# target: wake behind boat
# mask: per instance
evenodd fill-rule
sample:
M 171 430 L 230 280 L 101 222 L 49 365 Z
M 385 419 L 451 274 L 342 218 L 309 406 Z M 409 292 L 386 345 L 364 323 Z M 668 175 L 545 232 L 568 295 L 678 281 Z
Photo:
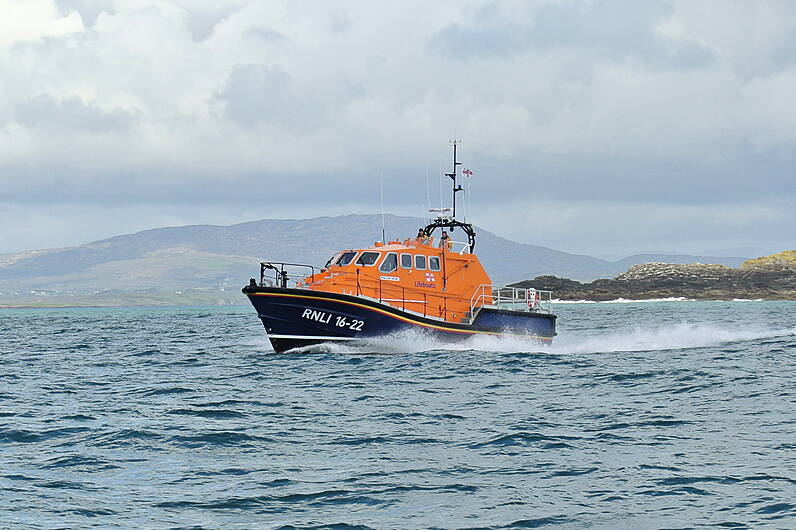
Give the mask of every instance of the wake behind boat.
M 556 316 L 550 310 L 552 292 L 511 287 L 495 287 L 474 252 L 476 235 L 472 224 L 456 220 L 456 192 L 464 190 L 458 183 L 457 145 L 454 141 L 453 170 L 447 174 L 453 181 L 453 208 L 444 210 L 413 238 L 375 243 L 372 247 L 342 250 L 332 257 L 324 267 L 269 261 L 260 263 L 259 281 L 253 278 L 243 290 L 256 310 L 275 351 L 280 352 L 299 347 L 328 342 L 361 342 L 413 330 L 441 341 L 461 341 L 476 335 L 519 336 L 535 341 L 550 342 L 555 335 Z M 465 234 L 467 241 L 455 242 L 448 233 L 454 234 L 457 230 Z M 435 245 L 435 234 L 438 230 L 441 236 Z

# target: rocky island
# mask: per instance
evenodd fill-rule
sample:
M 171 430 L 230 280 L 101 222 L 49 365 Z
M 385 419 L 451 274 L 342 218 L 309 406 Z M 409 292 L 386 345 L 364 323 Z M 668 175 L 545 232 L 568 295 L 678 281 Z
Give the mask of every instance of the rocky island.
M 555 298 L 568 301 L 579 300 L 603 301 L 621 299 L 640 300 L 644 299 L 681 298 L 705 300 L 763 299 L 770 300 L 796 300 L 796 250 L 791 250 L 746 261 L 738 269 L 721 265 L 696 263 L 689 264 L 649 263 L 632 266 L 625 272 L 612 279 L 600 279 L 587 283 L 551 276 L 541 276 L 514 284 L 518 287 L 552 290 Z

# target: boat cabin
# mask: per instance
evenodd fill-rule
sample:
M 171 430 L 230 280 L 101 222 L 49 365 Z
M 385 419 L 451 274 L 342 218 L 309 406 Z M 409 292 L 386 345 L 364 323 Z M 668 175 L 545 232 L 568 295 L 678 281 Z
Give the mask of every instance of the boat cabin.
M 491 281 L 475 254 L 471 253 L 469 244 L 446 241 L 441 248 L 434 245 L 434 238 L 424 237 L 399 241 L 391 241 L 385 244 L 378 242 L 369 248 L 344 250 L 333 256 L 319 273 L 312 274 L 296 286 L 313 290 L 368 297 L 401 309 L 451 322 L 469 321 L 471 309 L 478 306 L 491 304 Z

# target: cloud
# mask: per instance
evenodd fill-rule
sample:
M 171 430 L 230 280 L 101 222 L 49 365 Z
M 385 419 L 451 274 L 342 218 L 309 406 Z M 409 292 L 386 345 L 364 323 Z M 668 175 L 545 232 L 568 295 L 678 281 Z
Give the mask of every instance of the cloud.
M 263 26 L 248 28 L 243 34 L 246 37 L 253 37 L 267 41 L 276 42 L 284 40 L 285 36 L 282 34 L 270 28 Z
M 83 24 L 88 27 L 93 26 L 99 14 L 104 11 L 109 10 L 110 6 L 108 3 L 100 3 L 93 0 L 56 0 L 55 3 L 61 16 L 68 16 L 75 11 L 79 15 Z
M 292 98 L 291 91 L 291 77 L 279 68 L 253 64 L 239 65 L 232 71 L 223 88 L 218 95 L 218 100 L 226 104 L 224 111 L 226 116 L 233 120 L 245 125 L 252 125 L 266 121 L 277 121 L 289 126 L 296 110 L 288 101 Z
M 622 212 L 621 204 L 657 204 L 661 209 L 692 208 L 712 211 L 722 205 L 796 199 L 792 173 L 796 151 L 796 107 L 791 102 L 796 84 L 796 14 L 788 1 L 680 1 L 619 3 L 570 0 L 442 0 L 432 3 L 409 0 L 398 5 L 347 0 L 253 1 L 249 0 L 0 0 L 0 178 L 5 202 L 18 205 L 17 213 L 58 204 L 112 204 L 122 208 L 154 208 L 178 201 L 186 211 L 216 208 L 236 221 L 238 210 L 267 213 L 278 207 L 324 214 L 340 201 L 373 211 L 379 173 L 384 174 L 393 208 L 418 208 L 425 199 L 425 174 L 429 172 L 434 193 L 440 171 L 448 165 L 448 138 L 462 138 L 462 157 L 488 185 L 475 181 L 482 209 L 498 208 L 509 195 L 519 209 L 571 203 L 582 206 L 595 229 L 615 230 L 618 225 L 585 204 L 594 200 Z M 570 250 L 593 241 L 571 226 L 555 234 Z M 785 216 L 766 222 L 771 235 L 789 241 Z M 692 216 L 720 236 L 734 230 Z M 641 207 L 627 215 L 652 216 L 652 210 Z M 754 219 L 738 217 L 744 227 L 755 227 Z M 656 224 L 635 223 L 652 235 Z M 521 221 L 506 220 L 506 231 Z
M 207 5 L 202 8 L 193 3 L 185 3 L 186 7 L 190 9 L 187 24 L 195 41 L 202 41 L 210 37 L 215 27 L 221 22 L 234 13 L 239 11 L 245 4 L 241 2 L 228 5 L 215 6 L 215 4 Z
M 714 59 L 711 50 L 700 43 L 682 39 L 682 33 L 675 38 L 657 30 L 656 26 L 663 23 L 671 12 L 668 2 L 627 3 L 587 2 L 580 0 L 566 0 L 538 5 L 538 9 L 517 10 L 510 2 L 492 2 L 478 9 L 464 21 L 450 24 L 430 37 L 431 50 L 459 59 L 508 57 L 533 51 L 576 50 L 597 59 L 625 60 L 630 59 L 670 68 L 693 68 L 709 65 Z
M 85 103 L 79 97 L 72 97 L 65 100 L 59 101 L 48 95 L 40 95 L 18 105 L 15 114 L 17 123 L 27 127 L 40 128 L 56 128 L 68 132 L 82 131 L 99 132 L 126 130 L 132 127 L 136 119 L 134 114 L 117 108 L 107 111 Z

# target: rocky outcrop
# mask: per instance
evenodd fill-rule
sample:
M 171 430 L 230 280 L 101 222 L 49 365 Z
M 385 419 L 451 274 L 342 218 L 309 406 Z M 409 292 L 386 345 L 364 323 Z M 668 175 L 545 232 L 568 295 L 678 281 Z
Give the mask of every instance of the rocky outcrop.
M 586 284 L 553 276 L 540 276 L 514 285 L 523 287 L 554 291 L 554 298 L 565 300 L 600 300 L 631 299 L 682 298 L 709 300 L 762 299 L 796 300 L 796 251 L 787 251 L 778 254 L 747 261 L 738 269 L 720 265 L 695 263 L 689 264 L 650 263 L 633 266 L 613 279 L 600 279 Z
M 676 282 L 711 282 L 726 281 L 734 278 L 737 270 L 723 265 L 704 264 L 698 263 L 685 265 L 679 264 L 657 263 L 648 263 L 633 266 L 615 278 L 616 281 L 625 282 L 665 282 L 669 283 Z
M 792 269 L 796 270 L 796 250 L 789 250 L 767 256 L 748 260 L 741 264 L 740 268 L 744 270 L 761 269 Z

